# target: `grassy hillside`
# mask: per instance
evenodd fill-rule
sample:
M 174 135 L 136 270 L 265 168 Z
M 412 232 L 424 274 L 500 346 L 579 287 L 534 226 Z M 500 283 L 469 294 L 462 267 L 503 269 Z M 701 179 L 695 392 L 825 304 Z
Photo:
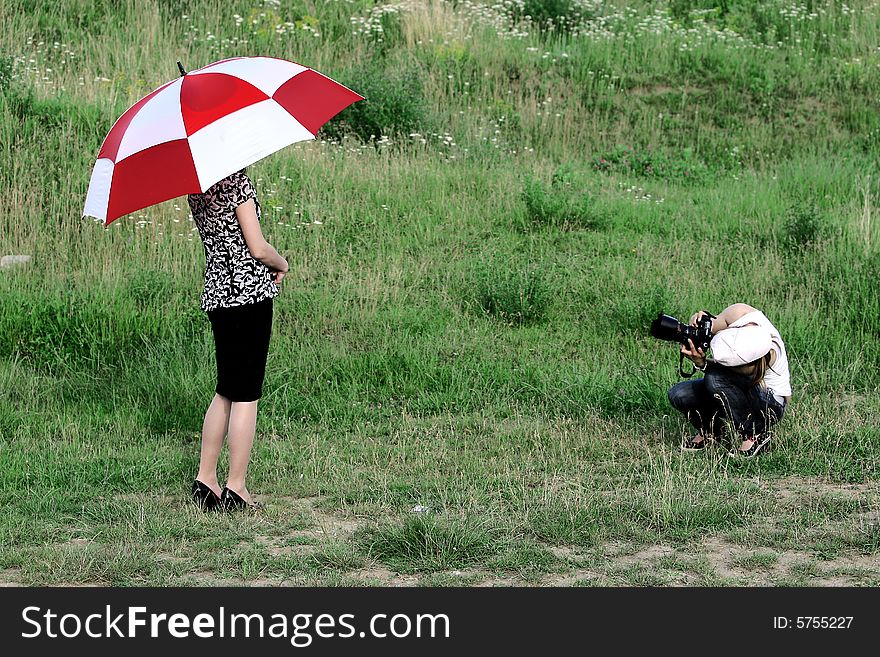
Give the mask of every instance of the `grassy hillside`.
M 876 216 L 880 146 L 880 9 L 876 2 L 505 0 L 493 2 L 329 0 L 176 3 L 170 0 L 11 0 L 0 4 L 0 188 L 0 253 L 33 255 L 32 265 L 0 270 L 0 572 L 10 582 L 148 584 L 260 583 L 877 584 L 880 453 L 880 224 Z M 366 96 L 327 125 L 316 140 L 286 149 L 250 168 L 264 209 L 264 234 L 292 264 L 279 299 L 249 486 L 268 507 L 258 518 L 203 517 L 186 504 L 196 468 L 201 420 L 214 389 L 213 345 L 207 320 L 198 308 L 205 255 L 183 198 L 123 217 L 107 229 L 80 215 L 96 152 L 116 118 L 143 95 L 176 76 L 178 59 L 190 70 L 237 54 L 281 56 L 317 69 Z M 780 330 L 790 352 L 794 398 L 767 454 L 752 462 L 729 461 L 723 451 L 683 455 L 677 446 L 687 429 L 666 401 L 666 389 L 678 380 L 676 347 L 648 336 L 649 322 L 661 311 L 681 317 L 738 301 L 761 307 Z

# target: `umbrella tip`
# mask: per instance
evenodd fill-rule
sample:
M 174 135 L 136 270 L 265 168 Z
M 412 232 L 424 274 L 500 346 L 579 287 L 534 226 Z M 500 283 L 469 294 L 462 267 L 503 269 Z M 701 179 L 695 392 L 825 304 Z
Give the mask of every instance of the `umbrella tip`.
M 177 60 L 177 65 L 180 72 L 181 77 L 185 76 L 186 72 L 181 62 Z

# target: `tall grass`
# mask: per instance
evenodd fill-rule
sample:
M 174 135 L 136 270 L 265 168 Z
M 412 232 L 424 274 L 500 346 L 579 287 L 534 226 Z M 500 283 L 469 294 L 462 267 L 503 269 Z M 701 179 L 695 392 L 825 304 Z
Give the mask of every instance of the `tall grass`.
M 880 123 L 874 108 L 880 85 L 877 7 L 870 3 L 810 2 L 516 2 L 466 5 L 438 0 L 381 5 L 365 0 L 306 3 L 206 0 L 192 3 L 77 0 L 49 3 L 14 0 L 0 5 L 0 157 L 0 252 L 34 255 L 31 266 L 0 270 L 0 481 L 11 519 L 0 530 L 14 548 L 62 543 L 43 570 L 24 569 L 30 579 L 97 577 L 105 581 L 167 581 L 171 571 L 158 561 L 130 559 L 118 534 L 108 534 L 104 567 L 92 551 L 77 558 L 67 540 L 80 528 L 113 527 L 115 519 L 80 518 L 86 500 L 156 490 L 178 496 L 194 470 L 201 418 L 213 391 L 212 343 L 198 306 L 204 254 L 183 198 L 145 209 L 104 228 L 80 216 L 94 157 L 114 120 L 142 95 L 175 76 L 177 59 L 190 70 L 231 55 L 285 57 L 320 70 L 368 97 L 330 123 L 316 140 L 277 153 L 251 168 L 264 210 L 263 232 L 292 264 L 279 299 L 253 470 L 254 488 L 290 495 L 324 495 L 335 508 L 376 517 L 401 513 L 427 500 L 454 518 L 393 521 L 357 537 L 351 549 L 413 573 L 514 559 L 497 533 L 592 548 L 608 541 L 694 541 L 705 531 L 733 533 L 785 510 L 752 497 L 754 478 L 796 474 L 842 481 L 875 480 L 880 462 L 878 403 L 880 352 L 880 227 L 876 217 Z M 649 338 L 648 323 L 660 311 L 683 317 L 700 307 L 717 311 L 738 300 L 763 308 L 787 341 L 795 399 L 778 431 L 780 450 L 740 470 L 708 462 L 684 463 L 675 450 L 683 428 L 668 406 L 664 390 L 676 381 L 676 348 Z M 314 561 L 279 566 L 260 550 L 246 555 L 250 566 L 320 580 Z M 171 520 L 146 533 L 159 551 L 182 531 Z M 15 503 L 38 491 L 70 494 L 60 505 Z M 0 561 L 20 569 L 26 558 L 3 552 Z M 25 518 L 39 531 L 28 539 Z

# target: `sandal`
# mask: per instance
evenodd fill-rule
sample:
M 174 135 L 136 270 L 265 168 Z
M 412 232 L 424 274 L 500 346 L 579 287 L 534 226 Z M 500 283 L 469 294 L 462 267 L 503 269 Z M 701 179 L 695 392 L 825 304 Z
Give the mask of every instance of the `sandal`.
M 767 434 L 758 434 L 760 435 L 747 437 L 745 440 L 751 440 L 752 444 L 747 450 L 737 449 L 731 451 L 729 455 L 733 457 L 738 457 L 747 459 L 754 458 L 759 452 L 764 451 L 769 448 L 770 436 Z
M 681 451 L 699 451 L 705 449 L 710 442 L 713 442 L 713 439 L 702 433 L 696 433 L 693 437 L 685 438 L 681 446 Z

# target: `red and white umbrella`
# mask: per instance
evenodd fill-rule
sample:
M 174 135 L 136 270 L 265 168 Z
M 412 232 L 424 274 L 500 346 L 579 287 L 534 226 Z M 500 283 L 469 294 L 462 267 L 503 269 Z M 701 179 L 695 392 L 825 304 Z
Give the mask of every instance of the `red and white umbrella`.
M 286 60 L 266 57 L 240 57 L 220 61 L 187 73 L 157 89 L 133 105 L 114 124 L 100 149 L 88 189 L 83 215 L 102 219 L 106 226 L 119 217 L 157 203 L 187 194 L 203 192 L 225 177 L 290 144 L 314 138 L 321 126 L 352 103 L 363 99 L 360 95 L 314 70 Z

